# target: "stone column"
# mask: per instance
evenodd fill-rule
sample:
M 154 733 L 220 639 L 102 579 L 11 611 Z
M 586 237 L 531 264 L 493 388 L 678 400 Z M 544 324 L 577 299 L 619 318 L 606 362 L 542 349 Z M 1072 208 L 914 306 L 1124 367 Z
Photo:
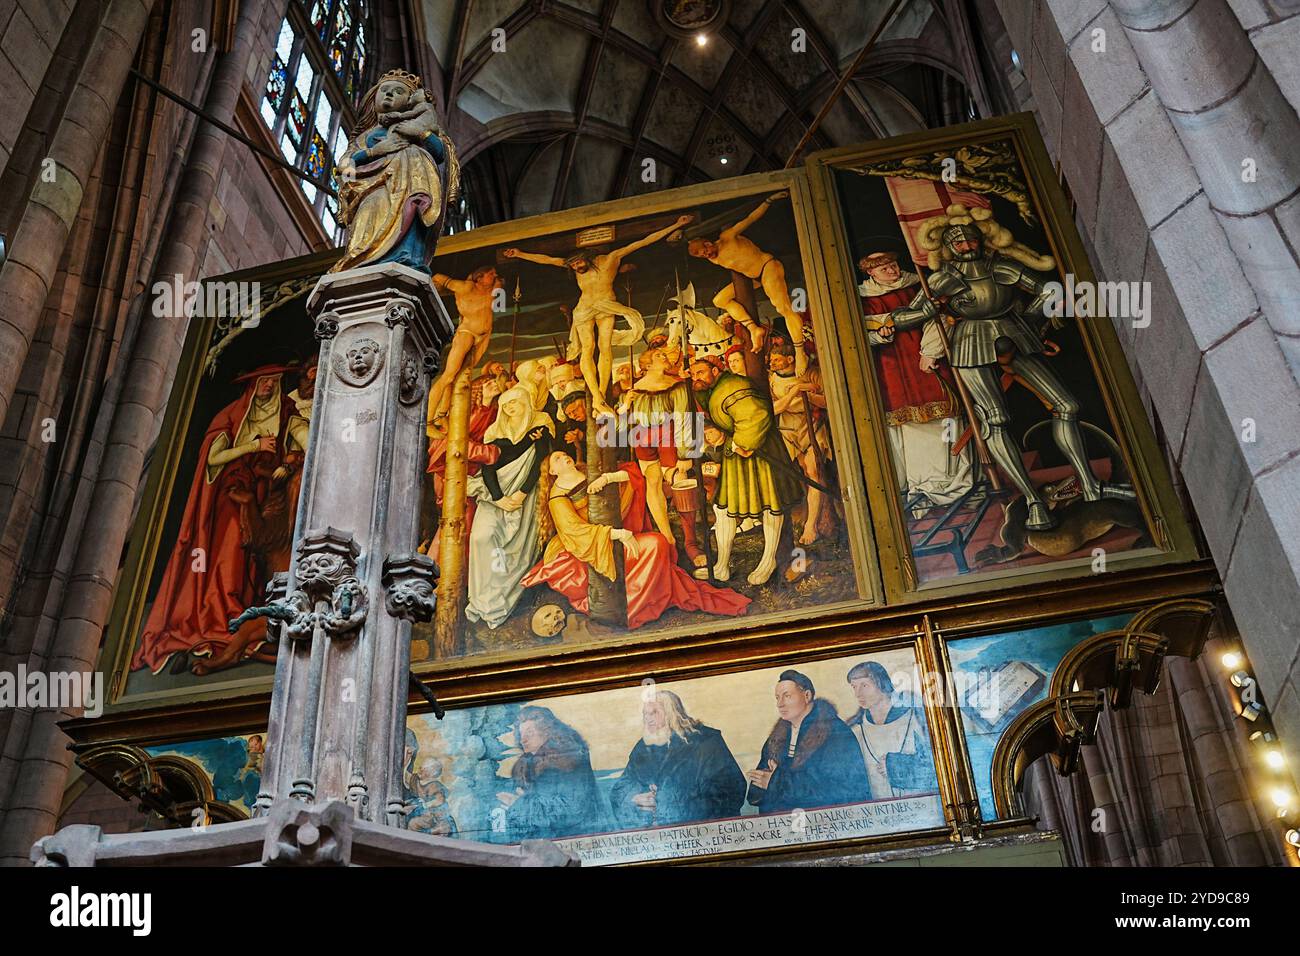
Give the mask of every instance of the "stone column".
M 431 559 L 415 553 L 425 452 L 425 400 L 437 353 L 454 331 L 426 276 L 407 267 L 384 263 L 323 276 L 307 302 L 321 345 L 316 399 L 295 533 L 297 558 L 287 577 L 285 602 L 296 614 L 282 626 L 269 722 L 267 756 L 256 812 L 264 815 L 287 799 L 320 804 L 346 798 L 361 819 L 400 826 L 404 823 L 402 782 L 411 621 L 428 621 L 433 612 L 436 571 Z
M 182 315 L 155 316 L 145 307 L 138 334 L 123 373 L 110 381 L 109 394 L 119 397 L 105 430 L 97 423 L 90 454 L 103 455 L 84 512 L 93 516 L 80 537 L 61 601 L 57 629 L 38 635 L 32 655 L 46 670 L 83 671 L 94 669 L 102 633 L 111 609 L 113 588 L 147 454 L 156 436 L 156 422 L 163 412 L 184 341 L 187 318 Z M 46 710 L 17 712 L 8 730 L 4 756 L 0 761 L 0 805 L 8 808 L 0 819 L 0 864 L 25 860 L 35 839 L 49 832 L 55 822 L 72 760 L 58 722 L 81 712 Z M 209 209 L 227 141 L 225 133 L 204 122 L 197 131 L 176 191 L 154 275 L 169 281 L 178 274 L 186 282 L 197 276 Z M 207 113 L 231 120 L 268 0 L 241 0 L 233 45 L 217 59 L 204 103 Z M 16 349 L 5 336 L 4 321 L 16 321 L 20 313 L 9 308 L 11 258 L 0 275 L 0 396 L 11 395 L 14 380 L 3 371 Z M 79 120 L 69 111 L 54 142 L 72 125 L 72 143 L 79 143 L 89 125 L 77 132 Z M 87 109 L 104 112 L 103 129 L 111 112 L 93 91 L 83 101 Z M 117 1 L 110 12 L 106 24 L 126 15 L 133 5 Z M 83 70 L 81 84 L 94 81 L 89 65 Z M 132 60 L 128 49 L 123 74 Z M 152 1 L 139 3 L 146 13 Z
M 1300 373 L 1300 270 L 1295 250 L 1300 231 L 1296 216 L 1300 192 L 1300 120 L 1269 70 L 1262 65 L 1253 44 L 1226 0 L 1109 0 L 1199 176 L 1206 195 L 1294 372 Z
M 112 0 L 106 10 L 63 117 L 49 147 L 48 159 L 53 162 L 53 178 L 38 177 L 0 273 L 0 422 L 4 419 L 72 226 L 81 206 L 84 189 L 108 132 L 110 121 L 144 31 L 154 0 Z

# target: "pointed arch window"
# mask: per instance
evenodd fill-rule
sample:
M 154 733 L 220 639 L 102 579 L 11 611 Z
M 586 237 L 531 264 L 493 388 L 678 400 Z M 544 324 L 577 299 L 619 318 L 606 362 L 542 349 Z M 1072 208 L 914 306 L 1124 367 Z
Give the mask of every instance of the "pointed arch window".
M 261 115 L 286 161 L 338 192 L 333 168 L 346 149 L 348 134 L 355 124 L 355 100 L 364 94 L 372 71 L 369 56 L 373 40 L 369 3 L 364 0 L 292 0 L 278 34 L 270 68 L 260 104 Z M 332 240 L 339 243 L 342 234 L 337 199 L 302 179 L 299 186 Z

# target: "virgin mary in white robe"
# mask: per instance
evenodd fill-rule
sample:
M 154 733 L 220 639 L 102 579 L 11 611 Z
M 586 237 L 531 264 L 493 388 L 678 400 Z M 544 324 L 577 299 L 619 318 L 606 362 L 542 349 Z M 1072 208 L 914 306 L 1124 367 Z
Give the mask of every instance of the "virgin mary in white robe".
M 469 536 L 466 617 L 495 629 L 508 619 L 524 590 L 521 580 L 541 555 L 541 510 L 546 502 L 538 487 L 555 428 L 550 416 L 534 408 L 534 396 L 529 388 L 517 385 L 500 395 L 497 418 L 485 432 L 483 441 L 502 448 L 496 465 L 486 467 L 467 481 L 467 493 L 478 501 Z

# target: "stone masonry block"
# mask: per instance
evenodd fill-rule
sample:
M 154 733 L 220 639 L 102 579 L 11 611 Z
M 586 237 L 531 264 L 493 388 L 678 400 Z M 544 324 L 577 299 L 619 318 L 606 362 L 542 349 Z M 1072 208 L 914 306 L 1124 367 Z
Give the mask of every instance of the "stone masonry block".
M 1182 111 L 1200 110 L 1223 99 L 1229 92 L 1240 86 L 1250 72 L 1255 61 L 1255 55 L 1249 40 L 1240 28 L 1230 8 L 1222 2 L 1197 3 L 1186 15 L 1163 30 L 1129 30 L 1128 37 L 1162 102 L 1168 109 Z
M 1108 123 L 1107 133 L 1148 226 L 1159 224 L 1202 188 L 1197 175 L 1165 111 L 1152 91 L 1148 90 L 1139 99 Z M 1088 75 L 1080 69 L 1081 80 L 1091 88 Z
M 1152 232 L 1152 241 L 1176 293 L 1199 347 L 1204 351 L 1230 333 L 1259 308 L 1253 289 L 1247 281 L 1205 196 L 1200 195 L 1177 211 Z
M 1132 351 L 1136 356 L 1171 447 L 1176 450 L 1182 447 L 1197 377 L 1201 372 L 1201 354 L 1158 256 L 1152 249 L 1148 254 L 1144 280 L 1150 283 L 1150 324 L 1144 328 L 1132 328 Z
M 1073 37 L 1069 50 L 1069 57 L 1077 70 L 1101 123 L 1108 123 L 1147 89 L 1148 81 L 1126 36 L 1112 10 L 1108 7 L 1093 19 L 1087 28 Z M 1094 36 L 1094 30 L 1102 30 L 1102 34 Z M 1099 48 L 1104 38 L 1104 49 Z
M 1260 316 L 1205 354 L 1206 370 L 1212 378 L 1229 423 L 1236 434 L 1251 474 L 1258 475 L 1300 451 L 1300 388 L 1287 365 L 1267 320 Z M 1253 440 L 1249 440 L 1253 421 Z
M 1241 217 L 1219 214 L 1218 218 L 1233 251 L 1239 260 L 1246 277 L 1253 287 L 1260 305 L 1275 330 L 1282 334 L 1300 336 L 1300 265 L 1282 233 L 1279 223 L 1266 212 L 1249 217 Z
M 1268 72 L 1258 68 L 1236 96 L 1219 105 L 1199 113 L 1170 113 L 1171 119 L 1197 169 L 1206 193 L 1217 210 L 1245 216 L 1271 207 L 1293 195 L 1300 186 L 1300 163 L 1296 158 L 1296 142 L 1300 140 L 1300 121 Z

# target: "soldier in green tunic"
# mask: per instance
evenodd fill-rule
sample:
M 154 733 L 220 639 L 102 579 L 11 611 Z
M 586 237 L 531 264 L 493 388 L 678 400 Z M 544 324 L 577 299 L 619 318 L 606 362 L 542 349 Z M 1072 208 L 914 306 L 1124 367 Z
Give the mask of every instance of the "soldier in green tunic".
M 716 580 L 729 581 L 731 550 L 738 523 L 745 518 L 762 519 L 764 546 L 760 561 L 746 579 L 752 586 L 766 583 L 777 567 L 776 553 L 786 513 L 804 494 L 779 430 L 770 400 L 749 378 L 722 369 L 714 360 L 698 359 L 689 366 L 693 385 L 711 421 L 727 435 L 714 503 L 717 558 L 713 572 Z

